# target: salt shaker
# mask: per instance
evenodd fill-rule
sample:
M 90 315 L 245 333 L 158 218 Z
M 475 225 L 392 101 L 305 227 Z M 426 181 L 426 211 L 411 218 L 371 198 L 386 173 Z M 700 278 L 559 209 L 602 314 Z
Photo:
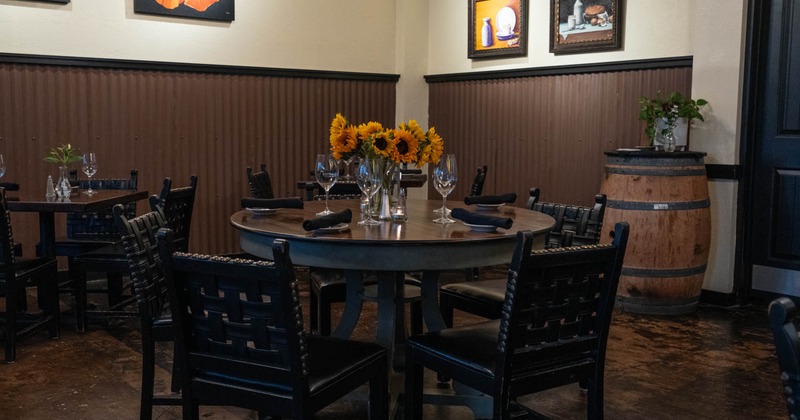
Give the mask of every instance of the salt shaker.
M 51 199 L 55 198 L 56 197 L 56 193 L 54 187 L 54 183 L 51 175 L 48 175 L 46 185 L 46 195 L 45 193 L 46 198 Z

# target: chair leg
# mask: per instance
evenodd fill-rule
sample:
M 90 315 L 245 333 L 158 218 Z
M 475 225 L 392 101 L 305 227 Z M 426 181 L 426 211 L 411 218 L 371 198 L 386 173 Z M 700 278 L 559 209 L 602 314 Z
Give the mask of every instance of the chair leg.
M 439 298 L 440 308 L 441 314 L 444 322 L 447 328 L 453 328 L 453 307 L 448 296 L 444 294 L 440 294 Z
M 108 304 L 109 308 L 113 308 L 121 302 L 123 301 L 122 295 L 123 293 L 123 277 L 122 273 L 107 273 Z
M 173 393 L 179 392 L 181 389 L 180 366 L 180 355 L 178 352 L 177 346 L 173 341 L 173 364 L 172 368 L 171 389 Z
M 310 298 L 309 313 L 310 320 L 309 325 L 310 329 L 312 332 L 318 329 L 318 316 L 319 311 L 318 306 L 319 304 L 317 295 L 312 287 L 310 287 L 309 300 Z
M 589 381 L 588 380 L 587 418 L 591 420 L 602 420 L 604 417 L 603 397 L 604 387 L 602 373 Z
M 376 368 L 376 372 L 370 380 L 369 385 L 370 389 L 369 394 L 369 419 L 386 419 L 389 415 L 389 405 L 390 401 L 388 383 L 388 370 L 390 369 L 388 365 L 388 361 L 385 357 L 382 364 Z
M 404 406 L 405 419 L 410 420 L 422 419 L 422 391 L 424 370 L 423 366 L 414 362 L 411 350 L 409 346 L 407 353 L 406 360 L 405 387 L 405 408 Z
M 59 320 L 60 314 L 60 308 L 58 296 L 58 289 L 57 270 L 54 269 L 52 275 L 45 279 L 40 280 L 37 294 L 42 297 L 40 306 L 45 316 L 51 318 L 48 322 L 48 330 L 50 338 L 54 339 L 58 339 L 60 335 L 60 324 Z
M 77 332 L 85 332 L 87 321 L 86 317 L 87 305 L 87 273 L 83 268 L 79 268 L 76 276 L 73 281 L 73 289 L 75 304 L 76 328 Z
M 319 313 L 319 334 L 323 336 L 330 336 L 331 332 L 331 303 L 329 299 L 325 296 L 319 296 L 318 315 Z
M 4 342 L 5 352 L 5 359 L 6 363 L 14 363 L 16 356 L 17 330 L 16 321 L 19 309 L 19 293 L 16 286 L 17 281 L 6 281 L 6 329 Z
M 147 334 L 143 330 L 142 343 L 142 377 L 140 403 L 140 420 L 148 420 L 152 419 L 155 367 L 155 354 L 154 343 L 151 337 L 146 337 Z
M 411 326 L 412 335 L 423 334 L 423 321 L 422 308 L 421 301 L 410 302 Z

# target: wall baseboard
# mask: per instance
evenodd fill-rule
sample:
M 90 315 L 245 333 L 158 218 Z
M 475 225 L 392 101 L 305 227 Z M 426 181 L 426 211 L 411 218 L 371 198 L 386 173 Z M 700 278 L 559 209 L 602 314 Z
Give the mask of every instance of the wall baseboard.
M 739 305 L 737 297 L 734 293 L 727 293 L 707 290 L 703 289 L 700 296 L 700 303 L 705 304 L 716 306 L 727 307 L 731 307 Z

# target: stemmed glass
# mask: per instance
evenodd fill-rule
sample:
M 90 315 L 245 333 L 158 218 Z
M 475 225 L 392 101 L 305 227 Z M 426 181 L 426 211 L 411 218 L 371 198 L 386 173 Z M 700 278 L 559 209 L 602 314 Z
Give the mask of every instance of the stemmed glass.
M 455 154 L 448 154 L 442 156 L 440 161 L 434 170 L 433 175 L 434 186 L 438 192 L 442 195 L 443 201 L 442 209 L 440 209 L 441 217 L 433 220 L 434 223 L 445 224 L 453 223 L 456 221 L 449 217 L 449 211 L 446 207 L 446 197 L 454 190 L 458 178 Z
M 1 179 L 4 175 L 6 171 L 6 167 L 3 156 L 4 155 L 0 154 L 0 177 Z
M 92 176 L 96 174 L 97 170 L 97 165 L 95 153 L 91 152 L 83 154 L 82 161 L 82 170 L 86 175 L 89 179 L 89 188 L 85 192 L 85 194 L 91 195 L 95 193 L 91 188 L 91 180 Z
M 315 215 L 320 216 L 328 215 L 334 213 L 328 208 L 329 190 L 336 183 L 339 173 L 338 160 L 329 154 L 318 154 L 316 160 L 315 173 L 316 179 L 325 191 L 325 209 Z
M 354 160 L 355 160 L 356 156 L 355 154 L 352 155 L 344 159 L 342 159 L 342 161 L 345 165 L 344 171 L 344 175 L 341 180 L 352 180 L 353 178 L 350 167 Z
M 358 186 L 367 198 L 370 201 L 375 194 L 375 193 L 380 190 L 381 184 L 381 174 L 373 169 L 371 160 L 361 159 L 356 169 L 356 178 Z M 360 221 L 358 224 L 363 226 L 380 225 L 379 221 L 373 219 L 368 205 L 365 210 L 368 215 L 368 219 Z

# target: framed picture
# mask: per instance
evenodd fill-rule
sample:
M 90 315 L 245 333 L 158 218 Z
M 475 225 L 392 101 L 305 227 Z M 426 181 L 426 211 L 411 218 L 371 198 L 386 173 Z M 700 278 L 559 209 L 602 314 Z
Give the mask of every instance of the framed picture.
M 526 48 L 527 36 L 527 0 L 470 0 L 470 7 L 468 15 L 468 58 L 476 58 L 506 56 L 524 56 L 528 53 Z
M 623 22 L 622 4 L 624 0 L 552 0 L 550 27 L 550 51 L 556 55 L 560 54 L 594 52 L 620 49 L 622 45 L 621 41 Z
M 134 0 L 134 12 L 156 15 L 182 17 L 222 21 L 227 21 L 229 22 L 234 20 L 234 0 Z

